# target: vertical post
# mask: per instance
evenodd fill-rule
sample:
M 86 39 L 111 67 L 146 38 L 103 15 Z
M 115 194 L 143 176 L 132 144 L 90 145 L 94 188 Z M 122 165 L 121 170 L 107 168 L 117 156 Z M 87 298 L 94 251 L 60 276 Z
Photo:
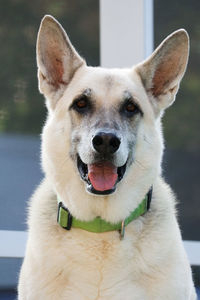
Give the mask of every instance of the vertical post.
M 110 68 L 113 67 L 130 67 L 146 58 L 153 50 L 153 0 L 100 0 L 100 33 L 101 47 L 100 51 L 101 55 L 101 66 Z

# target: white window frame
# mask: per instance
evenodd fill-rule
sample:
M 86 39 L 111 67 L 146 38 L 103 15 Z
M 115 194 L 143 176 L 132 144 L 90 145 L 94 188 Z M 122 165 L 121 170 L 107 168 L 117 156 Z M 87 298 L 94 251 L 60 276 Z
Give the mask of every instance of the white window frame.
M 129 67 L 141 61 L 151 54 L 153 50 L 153 0 L 100 0 L 100 22 L 101 56 L 101 66 L 110 68 L 111 67 Z M 27 232 L 21 231 L 0 230 L 0 258 L 23 258 L 25 254 L 25 250 L 27 239 Z M 190 263 L 193 265 L 200 265 L 200 241 L 184 241 L 184 246 L 189 258 Z
M 0 258 L 23 258 L 25 254 L 25 249 L 27 241 L 27 232 L 23 231 L 22 231 L 1 230 L 0 231 Z
M 23 258 L 25 254 L 25 250 L 27 239 L 28 234 L 24 231 L 16 231 L 4 230 L 0 230 L 0 258 Z M 200 242 L 196 241 L 184 241 L 184 246 L 189 258 L 191 265 L 200 265 Z

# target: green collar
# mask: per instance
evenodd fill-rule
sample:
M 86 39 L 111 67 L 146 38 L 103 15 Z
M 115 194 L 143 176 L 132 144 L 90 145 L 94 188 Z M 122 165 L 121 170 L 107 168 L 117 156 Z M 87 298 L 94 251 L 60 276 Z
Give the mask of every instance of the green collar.
M 114 224 L 108 222 L 98 217 L 91 221 L 83 221 L 79 220 L 72 216 L 66 207 L 64 207 L 63 203 L 59 201 L 58 210 L 57 221 L 61 227 L 67 230 L 71 230 L 71 227 L 78 228 L 91 232 L 99 233 L 118 230 L 121 232 L 121 237 L 125 236 L 124 235 L 125 226 L 126 226 L 131 222 L 140 216 L 144 215 L 148 210 L 149 209 L 152 195 L 152 187 L 150 190 L 143 200 L 138 206 L 126 219 L 121 222 Z

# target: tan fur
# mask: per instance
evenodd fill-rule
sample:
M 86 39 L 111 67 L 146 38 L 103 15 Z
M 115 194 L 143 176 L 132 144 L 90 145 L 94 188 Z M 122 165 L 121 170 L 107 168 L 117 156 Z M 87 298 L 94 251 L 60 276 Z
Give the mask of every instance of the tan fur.
M 49 115 L 42 134 L 42 163 L 45 174 L 45 178 L 31 199 L 28 222 L 29 226 L 29 237 L 24 262 L 21 270 L 19 284 L 19 300 L 61 299 L 74 300 L 178 300 L 196 300 L 190 267 L 183 246 L 175 212 L 175 198 L 170 188 L 161 177 L 161 166 L 163 147 L 161 120 L 163 110 L 173 102 L 186 67 L 188 54 L 188 37 L 184 30 L 177 31 L 166 39 L 150 58 L 132 69 L 108 69 L 88 67 L 72 46 L 61 26 L 49 15 L 43 19 L 39 32 L 37 46 L 38 51 L 37 56 L 40 91 L 46 96 Z M 125 162 L 129 153 L 127 141 L 134 138 L 133 159 L 126 171 L 125 176 L 117 185 L 115 193 L 105 196 L 98 196 L 86 192 L 86 185 L 80 178 L 73 156 L 77 150 L 85 164 L 90 163 L 95 149 L 91 149 L 91 139 L 98 123 L 111 129 L 118 126 L 117 132 L 121 135 L 121 145 L 115 156 L 116 164 L 120 166 Z M 126 228 L 124 240 L 119 240 L 119 232 L 93 233 L 73 228 L 68 232 L 56 223 L 58 196 L 74 216 L 82 220 L 91 220 L 98 216 L 112 223 L 122 221 L 138 206 L 152 185 L 153 195 L 150 211 L 129 224 Z M 73 100 L 88 88 L 92 90 L 92 95 L 95 106 L 95 111 L 88 120 L 69 110 Z M 129 123 L 120 118 L 118 106 L 127 90 L 132 96 L 136 104 L 141 108 L 143 115 L 138 115 Z M 77 146 L 73 148 L 75 141 Z

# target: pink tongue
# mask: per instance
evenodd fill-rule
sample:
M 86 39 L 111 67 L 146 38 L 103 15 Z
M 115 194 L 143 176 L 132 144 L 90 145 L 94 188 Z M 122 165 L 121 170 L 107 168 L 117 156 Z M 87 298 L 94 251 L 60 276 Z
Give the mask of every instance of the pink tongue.
M 110 163 L 108 162 L 100 162 L 100 163 L 88 165 L 88 176 L 93 187 L 98 191 L 103 191 L 112 189 L 114 186 L 118 177 L 117 170 L 117 168 Z

